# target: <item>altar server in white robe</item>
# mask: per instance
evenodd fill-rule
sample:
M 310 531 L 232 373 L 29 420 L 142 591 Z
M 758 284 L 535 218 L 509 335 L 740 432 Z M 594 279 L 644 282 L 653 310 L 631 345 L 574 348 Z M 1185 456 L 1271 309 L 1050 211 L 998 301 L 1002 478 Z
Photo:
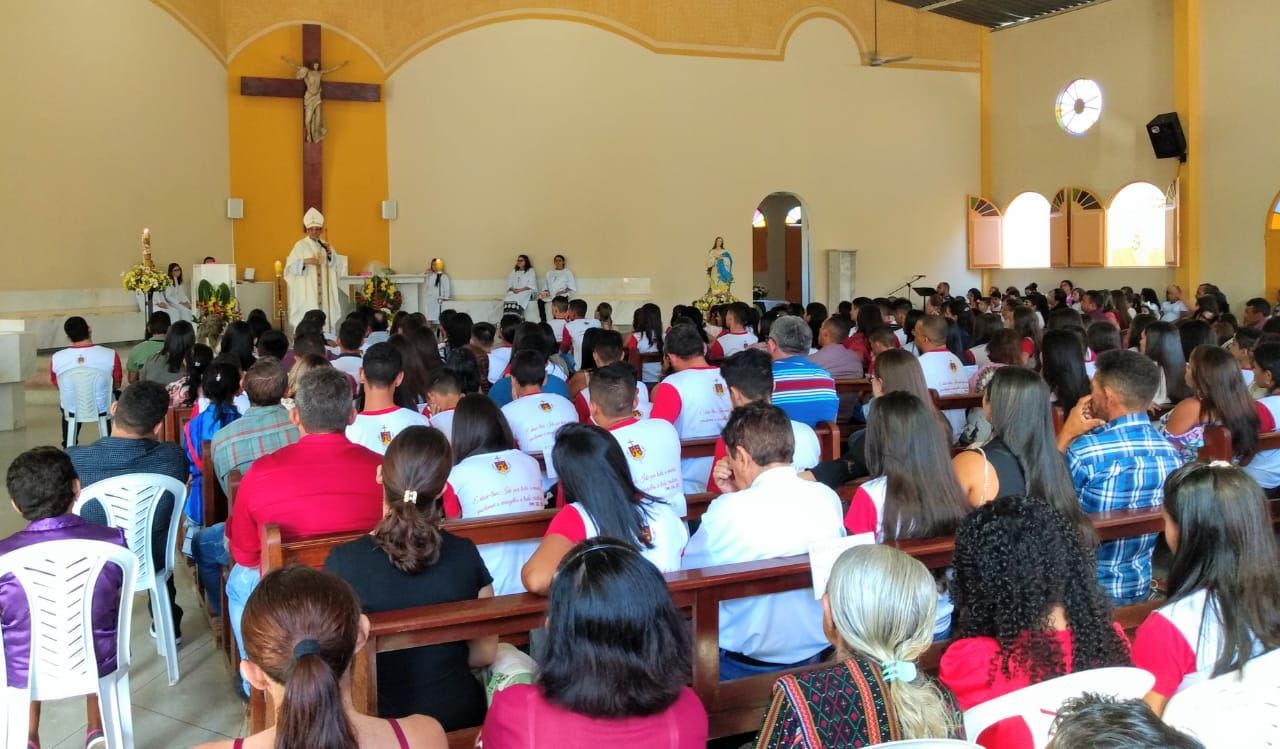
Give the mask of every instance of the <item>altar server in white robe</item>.
M 435 323 L 439 321 L 442 308 L 442 303 L 452 298 L 451 278 L 444 271 L 444 261 L 440 258 L 433 258 L 427 273 L 423 291 L 424 305 L 423 312 L 429 322 Z
M 288 256 L 284 271 L 288 294 L 288 309 L 290 324 L 296 327 L 308 311 L 318 308 L 325 313 L 327 326 L 336 327 L 343 316 L 338 278 L 348 275 L 348 258 L 335 252 L 332 247 L 321 239 L 324 226 L 324 216 L 312 206 L 304 215 L 303 224 L 307 235 L 295 244 Z
M 172 322 L 183 321 L 191 322 L 193 318 L 192 302 L 186 290 L 181 265 L 175 262 L 168 265 L 168 275 L 173 283 L 163 290 L 161 297 L 154 306 L 158 310 L 163 311 L 169 314 Z
M 507 278 L 507 292 L 504 298 L 504 311 L 519 309 L 520 314 L 524 313 L 530 303 L 539 292 L 537 275 L 527 255 L 522 254 L 517 257 L 515 266 Z
M 571 298 L 577 293 L 577 287 L 576 278 L 571 270 L 567 269 L 566 258 L 558 253 L 553 259 L 554 269 L 546 272 L 544 290 L 539 296 L 543 299 L 550 299 L 560 295 Z

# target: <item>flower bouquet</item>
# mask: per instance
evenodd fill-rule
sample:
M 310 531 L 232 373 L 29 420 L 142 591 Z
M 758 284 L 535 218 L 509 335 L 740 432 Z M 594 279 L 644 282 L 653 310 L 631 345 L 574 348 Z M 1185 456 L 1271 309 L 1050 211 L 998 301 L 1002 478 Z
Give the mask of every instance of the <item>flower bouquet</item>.
M 739 301 L 733 294 L 727 291 L 709 291 L 700 298 L 693 302 L 693 306 L 700 310 L 705 317 L 711 308 L 717 306 L 731 304 Z
M 148 267 L 140 262 L 122 274 L 124 290 L 145 294 L 160 292 L 173 283 L 166 273 L 152 267 Z
M 215 348 L 228 324 L 241 319 L 240 307 L 227 284 L 220 284 L 215 288 L 209 281 L 201 281 L 197 290 L 197 299 L 195 310 L 198 317 L 197 326 L 197 340 Z
M 361 290 L 354 293 L 356 304 L 394 313 L 401 309 L 403 302 L 402 294 L 390 278 L 379 275 L 373 275 L 366 279 Z

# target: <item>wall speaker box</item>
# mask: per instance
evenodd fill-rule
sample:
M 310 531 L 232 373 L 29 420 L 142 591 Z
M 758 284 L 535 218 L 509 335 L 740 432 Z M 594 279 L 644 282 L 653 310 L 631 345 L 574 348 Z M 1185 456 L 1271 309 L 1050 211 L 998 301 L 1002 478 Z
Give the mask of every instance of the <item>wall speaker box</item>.
M 1156 157 L 1160 159 L 1169 158 L 1179 158 L 1181 162 L 1186 162 L 1187 150 L 1187 143 L 1177 112 L 1158 115 L 1147 124 L 1147 131 Z
M 396 200 L 384 200 L 381 204 L 381 215 L 382 219 L 390 221 L 396 219 L 398 215 L 398 205 Z
M 227 218 L 232 219 L 242 219 L 244 214 L 243 211 L 244 208 L 243 199 L 235 198 L 231 198 L 227 200 L 226 211 Z

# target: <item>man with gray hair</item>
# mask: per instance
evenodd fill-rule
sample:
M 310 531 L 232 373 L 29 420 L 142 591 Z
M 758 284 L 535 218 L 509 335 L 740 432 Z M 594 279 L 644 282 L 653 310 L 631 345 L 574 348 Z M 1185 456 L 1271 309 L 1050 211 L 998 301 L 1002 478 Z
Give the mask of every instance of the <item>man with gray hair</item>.
M 296 407 L 289 414 L 290 421 L 299 429 L 300 441 L 257 459 L 246 474 L 238 490 L 225 533 L 233 565 L 227 581 L 226 592 L 233 631 L 243 654 L 240 621 L 246 601 L 260 579 L 261 531 L 268 524 L 278 525 L 285 541 L 338 532 L 370 532 L 383 515 L 383 491 L 376 478 L 382 459 L 377 453 L 350 442 L 344 433 L 355 417 L 347 375 L 329 365 L 310 370 L 301 377 L 295 396 Z
M 785 411 L 791 420 L 812 426 L 836 419 L 839 403 L 832 376 L 825 370 L 808 360 L 812 342 L 812 331 L 808 324 L 800 317 L 784 316 L 774 322 L 769 332 L 768 349 L 773 361 L 772 367 L 774 380 L 773 403 Z

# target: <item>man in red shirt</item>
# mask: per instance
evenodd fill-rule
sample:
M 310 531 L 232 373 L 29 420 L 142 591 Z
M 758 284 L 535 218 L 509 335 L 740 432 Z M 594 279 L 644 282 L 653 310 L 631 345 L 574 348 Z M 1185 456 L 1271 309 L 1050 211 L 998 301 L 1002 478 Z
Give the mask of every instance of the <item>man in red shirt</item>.
M 285 540 L 341 532 L 363 532 L 371 530 L 383 515 L 383 492 L 375 477 L 383 459 L 376 453 L 349 441 L 344 432 L 355 416 L 346 374 L 327 366 L 308 371 L 299 382 L 290 419 L 301 435 L 300 441 L 256 460 L 241 482 L 225 532 L 233 565 L 227 583 L 228 612 L 237 642 L 241 646 L 240 620 L 247 598 L 260 580 L 261 530 L 268 524 L 278 525 Z

